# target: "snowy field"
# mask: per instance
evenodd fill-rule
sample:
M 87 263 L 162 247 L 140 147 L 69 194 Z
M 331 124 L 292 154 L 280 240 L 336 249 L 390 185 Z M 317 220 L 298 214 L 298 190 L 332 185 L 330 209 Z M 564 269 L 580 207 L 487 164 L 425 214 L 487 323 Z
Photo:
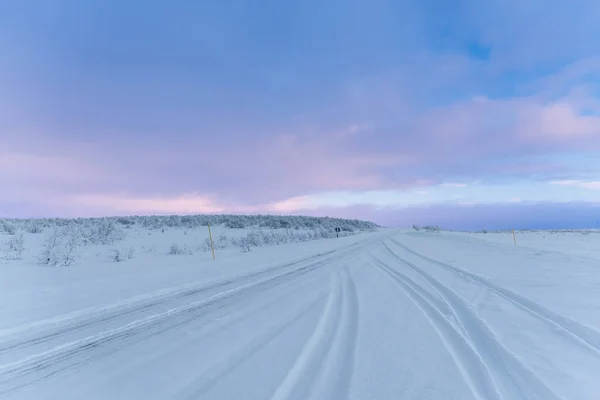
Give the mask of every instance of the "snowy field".
M 599 399 L 600 384 L 600 234 L 596 231 L 548 232 L 517 232 L 516 247 L 511 233 L 465 233 L 375 229 L 357 230 L 338 238 L 318 228 L 235 229 L 216 224 L 212 234 L 227 236 L 227 246 L 217 251 L 216 262 L 203 246 L 207 227 L 144 227 L 134 224 L 112 243 L 77 243 L 74 261 L 68 266 L 43 264 L 53 229 L 23 234 L 24 248 L 19 256 L 13 246 L 20 233 L 0 235 L 5 253 L 0 272 L 0 398 L 21 399 L 411 399 L 427 400 L 511 399 Z M 64 261 L 70 236 L 63 234 L 53 256 Z M 249 237 L 264 243 L 246 248 L 239 239 Z M 115 260 L 115 250 L 122 249 L 123 260 Z M 186 251 L 172 253 L 173 244 Z M 88 232 L 78 231 L 83 239 L 91 237 Z
M 586 230 L 562 230 L 516 231 L 515 236 L 517 243 L 520 247 L 526 247 L 539 250 L 545 252 L 551 252 L 561 255 L 571 255 L 575 256 L 588 257 L 596 260 L 600 259 L 600 248 L 599 244 L 600 236 L 600 229 L 590 229 Z M 503 244 L 514 243 L 512 232 L 491 232 L 487 234 L 477 233 L 470 233 L 468 236 L 492 242 Z

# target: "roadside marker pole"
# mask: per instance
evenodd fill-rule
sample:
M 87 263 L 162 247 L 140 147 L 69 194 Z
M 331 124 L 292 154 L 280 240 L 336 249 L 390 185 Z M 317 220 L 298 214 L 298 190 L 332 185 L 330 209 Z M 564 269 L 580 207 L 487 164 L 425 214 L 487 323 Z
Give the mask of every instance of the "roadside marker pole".
M 210 224 L 208 224 L 208 229 L 210 241 L 212 253 L 213 260 L 215 260 L 215 255 L 213 241 L 211 231 Z
M 516 241 L 515 231 L 513 227 L 512 231 L 514 244 L 516 245 L 517 244 Z

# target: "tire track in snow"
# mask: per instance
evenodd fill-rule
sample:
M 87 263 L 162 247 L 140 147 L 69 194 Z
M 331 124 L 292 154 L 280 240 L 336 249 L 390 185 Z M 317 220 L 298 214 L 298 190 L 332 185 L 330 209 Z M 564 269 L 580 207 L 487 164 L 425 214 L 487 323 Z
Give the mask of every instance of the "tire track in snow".
M 487 279 L 438 260 L 429 257 L 419 253 L 409 248 L 395 239 L 389 238 L 393 243 L 407 252 L 417 257 L 442 268 L 462 278 L 478 284 L 512 303 L 529 314 L 558 329 L 566 339 L 580 346 L 582 346 L 600 356 L 600 333 L 597 332 L 575 321 L 560 315 L 532 301 L 509 290 L 494 284 Z
M 359 311 L 357 290 L 351 275 L 347 268 L 343 268 L 341 277 L 343 281 L 342 306 L 340 320 L 335 332 L 331 346 L 310 394 L 309 399 L 347 399 L 354 369 L 354 354 L 357 340 Z
M 328 300 L 323 312 L 312 334 L 305 345 L 284 379 L 275 390 L 270 400 L 284 400 L 292 398 L 295 392 L 299 388 L 299 384 L 308 373 L 314 373 L 311 368 L 319 358 L 319 356 L 325 353 L 327 344 L 331 341 L 332 331 L 336 324 L 338 317 L 342 293 L 340 273 L 334 272 L 330 278 L 330 286 Z
M 118 346 L 97 347 L 92 353 L 86 354 L 84 359 L 67 360 L 67 364 L 58 362 L 45 369 L 40 373 L 27 374 L 9 381 L 5 389 L 0 381 L 0 395 L 9 393 L 13 393 L 34 383 L 46 381 L 77 369 L 85 365 L 120 351 L 124 348 L 144 342 L 153 337 L 190 323 L 200 324 L 200 329 L 195 332 L 195 339 L 201 340 L 228 329 L 241 321 L 255 316 L 274 304 L 278 304 L 286 299 L 305 290 L 319 280 L 319 275 L 301 281 L 299 285 L 281 287 L 275 286 L 267 288 L 268 292 L 262 291 L 255 293 L 260 297 L 252 298 L 250 302 L 244 297 L 240 306 L 240 299 L 227 298 L 228 304 L 221 302 L 214 303 L 214 307 L 208 309 L 200 315 L 193 313 L 184 316 L 156 327 L 156 329 L 146 329 L 128 337 L 123 337 L 124 341 L 118 343 Z M 305 299 L 308 306 L 303 308 L 307 313 L 326 297 L 322 288 L 318 291 L 312 293 Z M 160 357 L 163 351 L 172 349 L 172 347 L 165 349 L 161 347 L 151 355 Z M 223 311 L 226 306 L 234 307 L 232 311 Z M 143 363 L 152 362 L 146 356 Z M 275 295 L 270 294 L 271 290 L 277 290 Z M 136 367 L 135 362 L 131 367 Z M 143 365 L 137 365 L 138 369 Z
M 0 395 L 9 393 L 35 382 L 55 376 L 78 367 L 104 355 L 99 349 L 110 343 L 130 340 L 144 334 L 152 336 L 181 325 L 198 317 L 194 313 L 211 306 L 218 306 L 225 300 L 253 289 L 259 289 L 266 285 L 273 285 L 284 284 L 297 277 L 318 270 L 331 267 L 331 262 L 337 263 L 344 259 L 354 257 L 372 243 L 381 241 L 377 238 L 349 246 L 345 246 L 327 254 L 335 254 L 322 260 L 295 269 L 229 289 L 198 301 L 191 302 L 185 305 L 139 319 L 122 326 L 53 347 L 48 350 L 0 366 Z
M 66 370 L 73 365 L 80 365 L 82 361 L 77 358 L 86 353 L 112 342 L 129 338 L 139 333 L 144 332 L 179 317 L 205 308 L 210 305 L 216 304 L 235 295 L 241 294 L 249 290 L 260 288 L 265 285 L 281 283 L 279 281 L 296 277 L 307 273 L 320 267 L 321 263 L 317 263 L 256 282 L 252 282 L 214 295 L 204 299 L 132 322 L 123 326 L 55 347 L 45 352 L 33 355 L 13 363 L 0 366 L 0 394 L 6 394 L 24 385 L 11 385 L 11 383 L 30 374 L 37 374 L 46 369 L 53 371 L 47 375 L 53 375 L 61 371 L 55 371 L 57 365 L 60 364 L 60 369 Z M 86 357 L 83 362 L 89 361 Z
M 274 324 L 266 333 L 254 339 L 247 345 L 222 359 L 216 364 L 212 366 L 208 372 L 204 374 L 189 385 L 192 389 L 177 396 L 178 398 L 197 399 L 206 394 L 221 380 L 237 369 L 237 367 L 251 358 L 292 327 L 296 322 L 316 308 L 317 305 L 322 302 L 325 296 L 322 295 L 304 307 L 291 318 L 284 323 Z
M 451 317 L 458 325 L 459 332 L 465 339 L 487 368 L 499 391 L 501 398 L 514 399 L 537 399 L 541 400 L 558 399 L 557 395 L 542 382 L 532 371 L 527 368 L 511 353 L 502 346 L 496 339 L 494 334 L 488 327 L 469 307 L 456 293 L 422 269 L 397 255 L 390 247 L 383 243 L 384 248 L 389 255 L 425 279 L 443 299 L 451 313 Z M 397 277 L 406 281 L 411 281 L 414 286 L 418 286 L 415 282 L 395 269 L 390 268 L 392 273 Z M 443 315 L 442 310 L 437 310 Z
M 342 268 L 340 273 L 336 272 L 329 278 L 329 292 L 326 303 L 316 328 L 294 364 L 295 371 L 289 370 L 285 379 L 278 387 L 280 398 L 288 398 L 297 395 L 306 388 L 298 388 L 300 378 L 305 382 L 304 376 L 314 375 L 308 382 L 308 386 L 313 386 L 313 397 L 305 397 L 323 399 L 329 398 L 342 399 L 346 398 L 353 369 L 354 361 L 354 352 L 358 322 L 358 299 L 354 282 L 346 269 Z M 254 355 L 269 343 L 256 344 L 249 349 L 241 349 L 233 357 L 234 363 L 226 362 L 220 363 L 215 373 L 203 374 L 193 386 L 200 386 L 192 394 L 185 397 L 190 399 L 207 392 L 221 379 L 234 371 L 238 365 Z M 343 263 L 348 258 L 355 260 L 357 255 L 363 251 L 366 245 L 360 245 L 332 263 L 337 264 Z M 313 352 L 312 356 L 306 357 L 313 345 L 328 349 L 317 352 Z M 308 368 L 308 364 L 300 360 L 304 357 L 312 366 L 307 370 L 301 368 L 301 364 Z M 315 376 L 321 370 L 325 370 L 318 376 L 326 376 L 325 380 L 319 379 Z M 322 334 L 326 331 L 335 331 L 330 334 Z M 270 342 L 275 339 L 278 335 L 271 338 Z M 297 398 L 306 398 L 301 396 Z
M 40 332 L 39 327 L 12 329 L 8 339 L 0 340 L 0 355 L 18 349 L 23 349 L 44 343 L 78 331 L 135 314 L 140 313 L 209 291 L 227 286 L 246 279 L 257 278 L 287 267 L 293 267 L 308 261 L 327 256 L 336 251 L 322 253 L 260 271 L 237 276 L 232 278 L 180 290 L 162 290 L 156 295 L 131 302 L 116 305 L 106 309 L 102 309 L 87 314 L 82 317 L 68 318 L 67 322 L 59 321 L 46 322 Z M 326 258 L 310 265 L 325 263 L 330 257 Z M 27 330 L 34 330 L 33 335 L 27 335 Z M 62 323 L 58 327 L 54 327 L 58 323 Z M 16 335 L 15 339 L 10 339 Z
M 346 269 L 342 267 L 341 271 L 335 271 L 331 276 L 328 302 L 312 334 L 284 379 L 274 391 L 271 400 L 301 399 L 342 399 L 347 398 L 354 365 L 354 353 L 358 323 L 358 300 L 355 286 L 351 276 Z
M 439 301 L 430 294 L 422 289 L 411 280 L 399 274 L 375 257 L 371 256 L 375 266 L 379 269 L 399 287 L 421 311 L 426 318 L 431 324 L 454 361 L 465 382 L 477 400 L 483 400 L 502 399 L 502 398 L 487 366 L 465 337 L 451 324 L 439 307 Z

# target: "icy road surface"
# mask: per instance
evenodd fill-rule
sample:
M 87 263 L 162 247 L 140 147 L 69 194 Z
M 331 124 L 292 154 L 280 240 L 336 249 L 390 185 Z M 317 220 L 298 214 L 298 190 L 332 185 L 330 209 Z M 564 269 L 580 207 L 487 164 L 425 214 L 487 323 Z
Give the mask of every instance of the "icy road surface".
M 105 302 L 75 313 L 78 304 L 59 304 L 51 287 L 46 287 L 48 306 L 22 308 L 9 325 L 8 311 L 28 292 L 17 288 L 24 282 L 13 282 L 12 304 L 2 303 L 5 318 L 0 331 L 0 399 L 274 399 L 417 399 L 421 400 L 480 399 L 598 399 L 600 395 L 600 259 L 486 241 L 465 235 L 385 231 L 315 245 L 314 250 L 286 254 L 282 261 L 258 268 L 244 264 L 244 256 L 237 259 L 239 266 L 211 280 L 187 273 L 176 286 L 177 275 L 169 267 L 148 274 L 157 283 L 163 273 L 167 288 L 120 299 L 118 286 L 107 296 L 92 295 Z M 149 287 L 142 272 L 124 287 L 129 295 L 137 279 L 141 288 Z M 66 311 L 27 321 L 36 312 Z M 106 291 L 111 287 L 110 279 L 104 281 Z M 256 256 L 249 256 L 247 262 L 256 262 Z M 71 271 L 62 268 L 63 279 Z

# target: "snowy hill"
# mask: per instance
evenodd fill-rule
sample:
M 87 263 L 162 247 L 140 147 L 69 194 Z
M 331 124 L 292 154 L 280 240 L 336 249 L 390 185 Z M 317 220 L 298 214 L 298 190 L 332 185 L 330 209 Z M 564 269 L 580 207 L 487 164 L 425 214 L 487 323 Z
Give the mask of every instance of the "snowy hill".
M 0 261 L 7 262 L 37 263 L 53 266 L 68 266 L 76 264 L 95 264 L 112 261 L 121 262 L 128 261 L 140 256 L 146 261 L 145 253 L 156 255 L 191 255 L 211 251 L 208 226 L 212 226 L 213 245 L 217 251 L 236 249 L 249 253 L 253 248 L 346 236 L 378 229 L 377 225 L 367 221 L 295 216 L 241 215 L 192 215 L 188 216 L 143 216 L 77 219 L 9 220 L 0 220 Z

